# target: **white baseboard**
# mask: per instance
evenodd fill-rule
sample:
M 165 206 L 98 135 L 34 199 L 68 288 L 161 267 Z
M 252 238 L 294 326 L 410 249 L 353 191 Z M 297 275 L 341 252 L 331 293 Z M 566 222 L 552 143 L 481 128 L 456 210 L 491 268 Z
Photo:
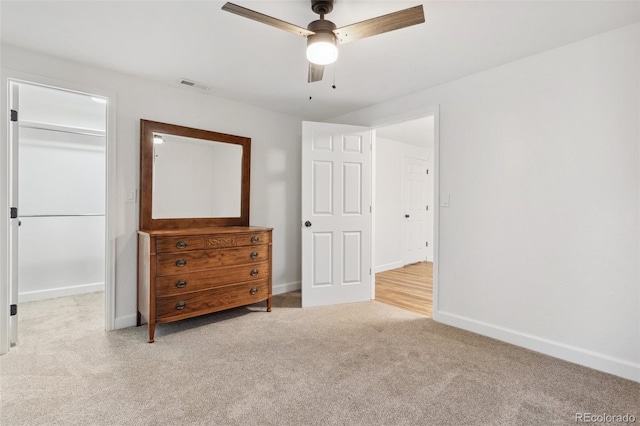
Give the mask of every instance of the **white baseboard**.
M 432 254 L 431 256 L 427 256 L 426 260 L 429 262 L 433 262 L 434 261 L 434 257 Z
M 497 326 L 446 312 L 440 311 L 434 317 L 438 322 L 466 330 L 512 344 L 580 365 L 635 381 L 640 383 L 640 364 L 627 361 L 578 347 L 542 338 L 506 328 Z
M 104 282 L 100 282 L 96 283 L 83 284 L 75 286 L 62 287 L 24 292 L 19 292 L 18 297 L 18 303 L 49 299 L 73 295 L 102 291 L 105 289 Z
M 386 264 L 374 267 L 374 273 L 384 272 L 385 271 L 400 268 L 404 266 L 404 264 L 401 260 L 396 262 L 388 263 Z
M 138 325 L 137 324 L 137 314 L 133 315 L 129 315 L 115 318 L 115 329 L 121 329 L 130 327 Z
M 272 295 L 276 295 L 293 291 L 300 290 L 301 288 L 301 282 L 292 282 L 294 283 L 289 283 L 274 285 L 272 289 Z

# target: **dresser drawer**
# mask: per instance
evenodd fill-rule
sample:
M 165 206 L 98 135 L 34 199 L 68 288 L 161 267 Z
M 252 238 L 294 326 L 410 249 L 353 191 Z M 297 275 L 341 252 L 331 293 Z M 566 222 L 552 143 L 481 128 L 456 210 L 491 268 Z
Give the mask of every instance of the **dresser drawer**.
M 270 276 L 270 266 L 269 262 L 256 263 L 236 266 L 224 267 L 204 271 L 157 277 L 156 282 L 156 295 L 162 297 L 209 289 L 220 286 L 267 278 Z
M 162 237 L 157 239 L 156 248 L 156 253 L 166 253 L 208 249 L 226 248 L 267 244 L 271 242 L 271 232 L 254 232 L 256 233 L 236 234 L 217 234 L 197 236 L 173 237 Z
M 159 253 L 176 252 L 196 250 L 200 250 L 205 248 L 205 236 L 186 236 L 184 237 L 175 237 L 157 238 L 156 243 L 156 252 Z
M 269 246 L 265 245 L 227 249 L 193 251 L 171 254 L 159 254 L 157 257 L 157 275 L 171 275 L 205 270 L 219 267 L 263 262 L 269 260 Z
M 157 298 L 157 312 L 156 317 L 158 321 L 172 321 L 178 319 L 190 317 L 226 309 L 250 304 L 262 301 L 268 299 L 268 279 L 227 286 L 219 287 L 213 289 L 179 295 Z
M 271 232 L 257 232 L 255 233 L 245 234 L 241 234 L 237 235 L 237 246 L 250 246 L 262 244 L 267 244 L 271 243 Z

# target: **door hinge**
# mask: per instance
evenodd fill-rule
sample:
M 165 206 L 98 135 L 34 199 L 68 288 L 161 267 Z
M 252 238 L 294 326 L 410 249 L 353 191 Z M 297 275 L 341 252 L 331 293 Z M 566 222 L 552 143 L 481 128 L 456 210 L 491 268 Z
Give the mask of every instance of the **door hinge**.
M 426 209 L 427 212 L 429 210 L 429 206 L 427 204 Z
M 10 218 L 12 219 L 16 219 L 18 216 L 18 211 L 17 207 L 11 207 L 10 210 Z
M 428 176 L 429 172 L 429 169 L 426 169 L 426 173 Z
M 426 247 L 428 247 L 428 242 L 426 242 Z
M 10 307 L 10 316 L 14 316 L 17 315 L 17 304 L 11 304 Z
M 372 213 L 372 206 L 370 206 L 370 213 Z
M 369 268 L 369 275 L 371 275 L 371 268 Z
M 18 111 L 14 110 L 11 110 L 10 113 L 10 121 L 15 122 L 19 121 L 18 120 Z

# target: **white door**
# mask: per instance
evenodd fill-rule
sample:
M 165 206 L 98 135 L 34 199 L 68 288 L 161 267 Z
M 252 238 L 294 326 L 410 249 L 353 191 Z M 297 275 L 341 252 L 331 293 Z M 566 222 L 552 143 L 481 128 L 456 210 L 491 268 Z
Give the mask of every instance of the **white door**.
M 429 205 L 427 200 L 428 190 L 428 164 L 426 160 L 405 156 L 403 160 L 403 184 L 404 224 L 403 228 L 404 238 L 404 265 L 408 264 L 427 260 L 428 235 L 427 222 Z
M 10 147 L 9 151 L 10 165 L 10 181 L 9 196 L 11 211 L 9 238 L 10 243 L 9 258 L 9 302 L 12 307 L 15 305 L 16 312 L 10 312 L 9 323 L 9 340 L 10 346 L 16 345 L 18 336 L 18 318 L 17 314 L 18 294 L 18 235 L 19 219 L 17 215 L 19 211 L 18 207 L 18 189 L 19 157 L 18 152 L 19 142 L 18 105 L 19 107 L 18 94 L 18 84 L 10 83 L 10 103 L 11 113 L 9 126 L 10 138 Z
M 302 306 L 306 307 L 371 300 L 371 258 L 370 254 L 371 236 L 371 128 L 323 123 L 303 122 L 302 141 Z

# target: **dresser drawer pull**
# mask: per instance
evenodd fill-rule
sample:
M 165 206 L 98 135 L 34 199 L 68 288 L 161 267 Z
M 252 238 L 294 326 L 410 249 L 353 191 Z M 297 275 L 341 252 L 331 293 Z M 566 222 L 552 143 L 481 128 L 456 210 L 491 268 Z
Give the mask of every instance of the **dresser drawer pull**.
M 259 273 L 258 269 L 252 269 L 250 273 L 251 276 L 255 276 Z
M 259 242 L 260 238 L 257 236 L 253 236 L 251 239 L 252 244 L 253 243 L 255 243 Z
M 176 308 L 177 310 L 181 310 L 185 309 L 186 305 L 186 302 L 182 301 L 176 304 Z
M 175 287 L 181 288 L 185 287 L 187 284 L 187 280 L 181 279 L 177 281 L 175 285 L 177 286 Z
M 176 247 L 179 249 L 181 249 L 186 248 L 188 244 L 187 243 L 186 241 L 182 240 L 181 240 L 176 243 Z
M 177 267 L 182 267 L 186 266 L 187 262 L 185 259 L 178 259 L 175 263 Z
M 256 287 L 252 287 L 250 290 L 250 294 L 253 295 L 257 294 L 258 293 L 258 289 Z
M 250 256 L 253 260 L 254 259 L 258 257 L 258 252 L 254 251 L 252 252 L 251 252 Z

